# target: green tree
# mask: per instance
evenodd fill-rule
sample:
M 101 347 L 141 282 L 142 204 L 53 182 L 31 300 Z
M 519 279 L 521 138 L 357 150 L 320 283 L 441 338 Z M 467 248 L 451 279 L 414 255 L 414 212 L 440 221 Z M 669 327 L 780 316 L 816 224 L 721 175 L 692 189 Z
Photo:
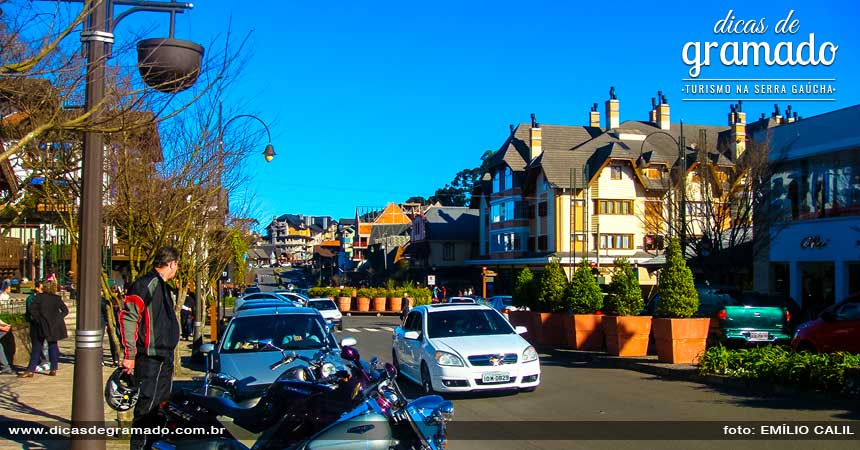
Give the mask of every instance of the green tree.
M 567 278 L 557 259 L 552 259 L 541 275 L 539 284 L 538 303 L 538 310 L 546 312 L 562 312 L 566 310 L 565 293 L 568 283 Z
M 537 281 L 528 267 L 522 269 L 517 278 L 515 284 L 513 291 L 512 300 L 513 304 L 518 307 L 527 307 L 533 310 L 537 305 Z
M 606 300 L 605 305 L 607 312 L 623 316 L 628 316 L 637 315 L 644 307 L 644 302 L 637 276 L 627 258 L 619 258 L 614 261 L 615 267 L 609 287 L 609 294 Z
M 666 251 L 666 263 L 661 271 L 659 279 L 659 290 L 661 298 L 657 306 L 657 315 L 661 317 L 682 318 L 690 317 L 697 311 L 699 304 L 698 294 L 695 288 L 693 276 L 682 255 L 678 239 L 672 238 Z
M 593 314 L 603 307 L 603 295 L 589 266 L 588 261 L 584 260 L 578 266 L 566 291 L 565 296 L 566 309 L 571 311 L 575 314 Z

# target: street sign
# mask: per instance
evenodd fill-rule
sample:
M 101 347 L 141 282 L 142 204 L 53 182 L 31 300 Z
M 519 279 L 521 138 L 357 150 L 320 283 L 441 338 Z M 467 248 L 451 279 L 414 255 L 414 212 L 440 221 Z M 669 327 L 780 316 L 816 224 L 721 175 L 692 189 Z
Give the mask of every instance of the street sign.
M 492 282 L 494 281 L 494 277 L 490 276 L 487 276 L 485 281 L 488 283 Z
M 489 278 L 490 277 L 497 276 L 497 273 L 493 271 L 485 271 L 485 276 Z
M 427 278 L 427 284 L 428 286 L 432 286 L 436 284 L 435 279 L 435 275 L 428 275 Z

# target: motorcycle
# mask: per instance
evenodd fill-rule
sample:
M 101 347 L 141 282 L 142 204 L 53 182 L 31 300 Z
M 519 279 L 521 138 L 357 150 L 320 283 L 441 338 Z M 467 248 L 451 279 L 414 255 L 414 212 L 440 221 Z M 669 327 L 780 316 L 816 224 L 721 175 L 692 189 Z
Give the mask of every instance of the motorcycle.
M 161 408 L 165 429 L 172 430 L 202 427 L 220 432 L 204 436 L 163 435 L 151 447 L 158 450 L 249 450 L 240 440 L 240 432 L 257 434 L 252 450 L 278 450 L 369 449 L 438 450 L 447 444 L 446 424 L 453 417 L 453 404 L 437 396 L 427 396 L 409 402 L 396 384 L 396 370 L 392 364 L 373 364 L 368 370 L 363 367 L 358 353 L 353 347 L 343 347 L 341 357 L 351 363 L 351 370 L 326 373 L 318 360 L 289 369 L 270 385 L 255 406 L 249 408 L 240 406 L 227 396 L 214 397 L 192 392 L 183 392 L 175 396 Z M 265 342 L 282 353 L 282 360 L 269 367 L 273 370 L 300 357 L 294 352 L 287 352 Z M 241 430 L 230 433 L 218 419 L 218 415 L 228 417 Z

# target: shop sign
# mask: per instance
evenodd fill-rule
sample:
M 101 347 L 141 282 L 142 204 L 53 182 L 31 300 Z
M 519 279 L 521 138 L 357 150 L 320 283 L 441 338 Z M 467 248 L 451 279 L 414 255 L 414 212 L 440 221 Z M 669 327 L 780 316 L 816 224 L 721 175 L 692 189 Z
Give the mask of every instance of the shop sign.
M 804 238 L 800 241 L 800 247 L 803 249 L 820 249 L 825 247 L 828 245 L 828 241 L 823 240 L 820 235 L 811 235 Z

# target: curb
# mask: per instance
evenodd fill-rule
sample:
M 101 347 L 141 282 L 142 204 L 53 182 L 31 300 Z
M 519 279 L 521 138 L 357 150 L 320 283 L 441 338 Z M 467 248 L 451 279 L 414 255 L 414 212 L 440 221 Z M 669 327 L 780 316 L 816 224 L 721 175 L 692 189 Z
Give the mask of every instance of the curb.
M 612 356 L 599 352 L 581 351 L 548 347 L 538 347 L 539 351 L 550 354 L 552 358 L 567 359 L 577 362 L 590 363 L 604 367 L 635 371 L 674 380 L 694 382 L 702 384 L 746 390 L 750 390 L 760 395 L 789 396 L 804 396 L 819 401 L 841 401 L 854 399 L 849 395 L 845 395 L 833 392 L 809 390 L 788 385 L 775 384 L 719 375 L 700 375 L 695 365 L 661 363 L 657 362 L 656 356 L 636 357 L 629 358 Z

